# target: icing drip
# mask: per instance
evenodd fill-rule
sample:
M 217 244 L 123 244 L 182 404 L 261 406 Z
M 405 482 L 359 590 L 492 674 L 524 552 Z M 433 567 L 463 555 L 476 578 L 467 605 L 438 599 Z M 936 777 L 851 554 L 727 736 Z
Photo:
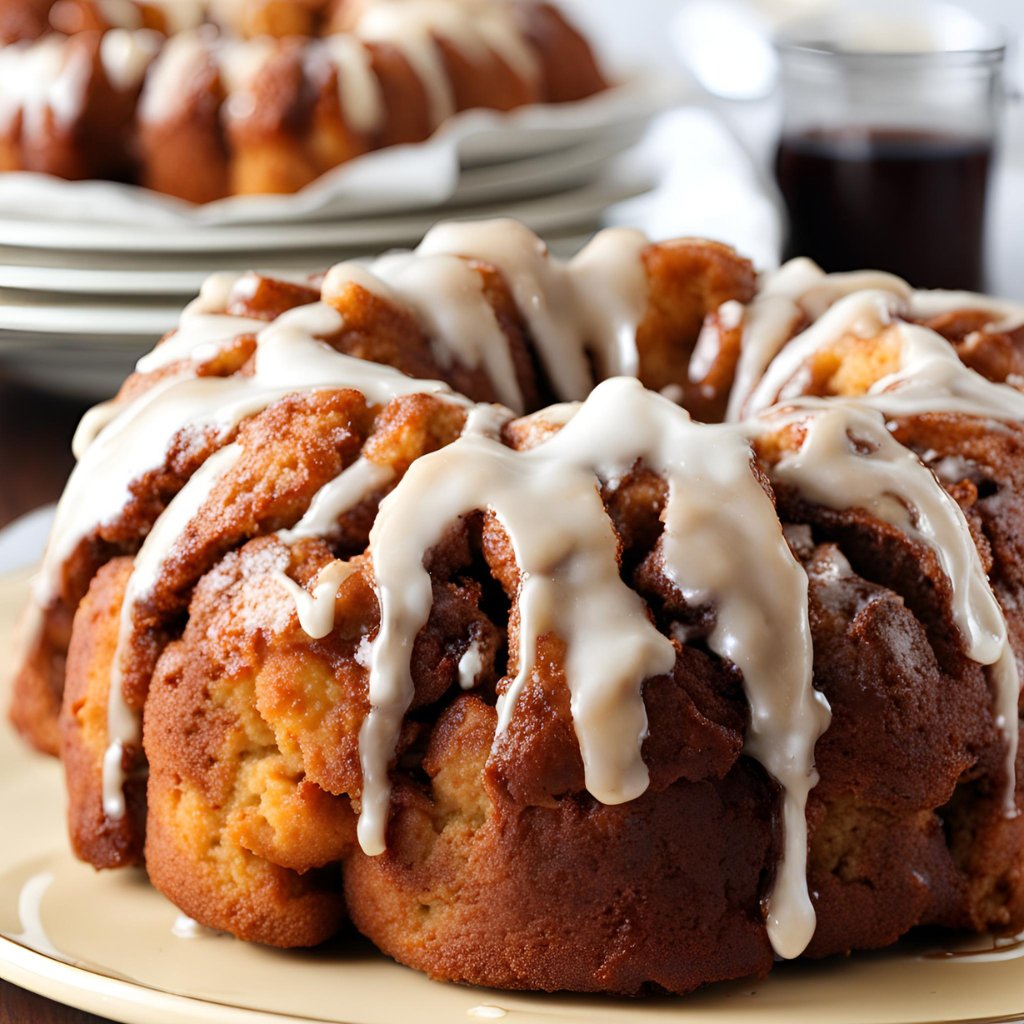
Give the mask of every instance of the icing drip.
M 470 403 L 440 382 L 416 380 L 390 368 L 343 355 L 316 338 L 337 332 L 342 326 L 341 316 L 326 304 L 317 303 L 288 311 L 259 332 L 252 376 L 203 377 L 173 375 L 163 379 L 123 408 L 84 451 L 61 498 L 34 598 L 46 605 L 58 595 L 63 564 L 91 530 L 116 518 L 131 499 L 130 484 L 163 465 L 172 439 L 182 431 L 206 431 L 226 440 L 241 421 L 291 393 L 320 388 L 352 388 L 360 391 L 371 404 L 384 404 L 397 395 L 432 394 L 467 407 Z
M 550 257 L 542 240 L 516 221 L 441 223 L 429 231 L 416 253 L 423 255 L 466 255 L 490 263 L 501 271 L 525 320 L 553 388 L 561 399 L 577 400 L 585 398 L 595 382 L 587 354 L 592 352 L 604 377 L 637 372 L 636 332 L 646 307 L 647 281 L 639 255 L 649 243 L 641 232 L 616 228 L 602 232 L 568 264 Z
M 488 3 L 454 3 L 443 0 L 381 0 L 370 5 L 358 20 L 354 31 L 357 38 L 368 42 L 387 43 L 399 49 L 422 82 L 428 97 L 432 126 L 436 126 L 456 112 L 455 96 L 438 39 L 452 44 L 466 60 L 481 63 L 496 55 L 527 83 L 534 84 L 539 81 L 541 73 L 540 60 L 533 47 L 523 34 L 511 6 Z
M 201 363 L 215 357 L 223 346 L 244 334 L 255 334 L 267 327 L 265 321 L 222 314 L 197 313 L 186 310 L 183 314 L 178 328 L 149 353 L 140 358 L 136 365 L 136 370 L 141 373 L 149 373 L 183 360 L 194 359 Z
M 502 429 L 513 417 L 511 411 L 499 405 L 489 404 L 475 405 L 469 412 L 463 430 L 463 434 L 477 434 L 495 439 L 500 438 Z
M 445 369 L 456 361 L 471 370 L 483 366 L 501 402 L 514 411 L 523 412 L 523 402 L 508 341 L 483 290 L 483 281 L 467 260 L 474 259 L 489 263 L 501 272 L 525 321 L 554 389 L 562 398 L 583 399 L 593 386 L 592 354 L 600 376 L 636 375 L 640 368 L 635 336 L 646 307 L 647 281 L 641 255 L 649 240 L 640 232 L 624 229 L 604 230 L 568 264 L 552 258 L 539 238 L 515 221 L 443 224 L 430 231 L 417 251 L 389 254 L 369 264 L 342 263 L 329 270 L 322 287 L 325 301 L 341 295 L 351 282 L 382 298 L 410 309 L 431 341 L 434 355 Z
M 951 346 L 939 335 L 919 325 L 901 323 L 896 326 L 900 341 L 901 364 L 898 371 L 877 381 L 867 392 L 863 402 L 891 416 L 907 416 L 933 412 L 951 412 L 990 418 L 994 416 L 1015 420 L 1024 419 L 1024 394 L 1010 386 L 991 382 L 962 363 Z
M 902 301 L 891 292 L 876 290 L 856 292 L 838 301 L 810 326 L 790 341 L 765 369 L 744 406 L 748 414 L 760 411 L 787 397 L 786 385 L 790 385 L 795 395 L 800 393 L 796 388 L 803 382 L 798 379 L 799 372 L 809 358 L 825 346 L 848 334 L 869 338 L 878 334 L 903 307 Z
M 895 319 L 903 303 L 889 292 L 866 291 L 843 298 L 803 332 L 795 337 L 772 362 L 747 402 L 747 412 L 758 413 L 775 403 L 800 395 L 802 384 L 801 370 L 812 356 L 848 333 L 869 339 L 888 331 L 887 339 L 895 343 L 899 361 L 898 369 L 874 382 L 864 394 L 848 400 L 893 417 L 918 415 L 933 412 L 947 412 L 991 418 L 1024 419 L 1024 395 L 1011 386 L 991 382 L 961 362 L 954 349 L 944 338 L 927 328 Z
M 6 127 L 21 111 L 23 136 L 30 137 L 47 129 L 47 118 L 51 115 L 56 126 L 62 128 L 72 123 L 81 111 L 89 78 L 92 73 L 92 65 L 86 50 L 69 48 L 67 36 L 52 34 L 30 43 L 18 43 L 0 48 L 0 127 Z
M 219 44 L 216 51 L 218 68 L 222 82 L 229 96 L 239 93 L 251 91 L 267 65 L 278 51 L 278 43 L 269 37 L 258 37 L 250 40 L 232 40 Z
M 292 529 L 279 531 L 278 535 L 282 541 L 289 544 L 301 539 L 329 536 L 336 528 L 339 518 L 392 481 L 394 477 L 393 467 L 378 464 L 360 458 L 333 480 L 316 493 L 306 513 Z
M 768 471 L 771 480 L 789 484 L 814 503 L 832 509 L 861 508 L 932 549 L 951 584 L 953 616 L 968 645 L 969 656 L 982 665 L 997 661 L 1006 642 L 1006 624 L 993 594 L 961 508 L 917 457 L 889 434 L 881 414 L 833 403 L 804 405 L 768 413 L 762 422 L 772 427 L 801 420 L 805 431 L 799 451 L 787 454 Z
M 357 569 L 348 562 L 335 560 L 320 570 L 313 585 L 312 593 L 300 586 L 284 573 L 279 571 L 275 572 L 272 578 L 285 588 L 295 602 L 300 625 L 305 633 L 313 639 L 322 639 L 333 631 L 335 620 L 335 602 L 340 586 Z
M 619 577 L 616 538 L 599 493 L 600 482 L 616 485 L 640 459 L 670 484 L 663 542 L 665 572 L 691 603 L 716 605 L 717 621 L 708 645 L 741 669 L 753 713 L 746 747 L 782 785 L 785 850 L 770 903 L 768 929 L 779 955 L 797 956 L 813 933 L 814 915 L 806 889 L 806 795 L 815 782 L 813 747 L 829 718 L 826 702 L 812 690 L 806 578 L 784 539 L 772 503 L 752 472 L 750 446 L 740 431 L 694 424 L 684 411 L 630 379 L 618 378 L 600 384 L 562 431 L 530 451 L 517 452 L 484 438 L 469 436 L 415 462 L 394 492 L 382 503 L 370 540 L 381 611 L 381 629 L 372 647 L 369 695 L 372 709 L 359 734 L 364 786 L 358 838 L 367 854 L 383 851 L 389 802 L 388 766 L 412 692 L 411 643 L 431 613 L 431 584 L 422 559 L 451 523 L 474 510 L 489 509 L 509 535 L 520 571 L 518 672 L 498 703 L 498 737 L 510 726 L 518 696 L 534 669 L 538 638 L 553 631 L 566 643 L 566 678 L 589 791 L 603 803 L 621 803 L 642 794 L 649 780 L 640 750 L 648 729 L 641 685 L 649 677 L 673 671 L 674 645 L 654 628 L 642 600 Z M 758 578 L 751 578 L 750 564 L 763 566 Z
M 989 314 L 992 319 L 986 326 L 991 331 L 1010 331 L 1024 325 L 1024 305 L 971 292 L 935 289 L 914 291 L 911 303 L 911 313 L 915 319 L 924 320 L 947 313 L 961 311 L 977 311 Z
M 498 400 L 514 411 L 522 414 L 525 410 L 508 341 L 490 304 L 485 297 L 482 278 L 465 259 L 454 256 L 420 256 L 416 252 L 385 257 L 376 261 L 371 269 L 415 312 L 427 336 L 435 340 L 432 349 L 442 368 L 450 369 L 454 358 L 469 369 L 476 369 L 482 364 L 495 387 Z
M 339 97 L 346 124 L 353 130 L 364 135 L 370 135 L 381 129 L 384 124 L 387 114 L 383 91 L 373 67 L 370 51 L 361 41 L 348 34 L 335 34 L 324 39 L 321 44 L 330 62 L 337 74 Z
M 108 704 L 108 745 L 103 764 L 103 808 L 108 818 L 116 821 L 125 815 L 123 786 L 125 779 L 123 764 L 125 747 L 141 742 L 140 715 L 126 702 L 122 685 L 124 657 L 133 632 L 136 607 L 155 587 L 167 558 L 190 522 L 199 511 L 220 479 L 234 466 L 242 451 L 240 445 L 230 445 L 213 454 L 194 475 L 158 518 L 137 555 L 123 598 L 117 647 L 113 656 Z
M 424 86 L 427 96 L 432 130 L 456 112 L 455 96 L 442 53 L 435 39 L 435 31 L 438 27 L 429 5 L 403 1 L 395 3 L 382 2 L 372 5 L 360 19 L 355 30 L 356 36 L 363 41 L 390 44 L 400 51 Z
M 735 422 L 742 418 L 748 397 L 805 317 L 816 319 L 841 298 L 867 289 L 888 292 L 905 303 L 911 296 L 910 286 L 894 275 L 873 271 L 826 274 L 810 259 L 798 258 L 789 261 L 773 274 L 762 279 L 756 298 L 746 309 L 739 361 L 728 405 L 727 420 Z
M 248 275 L 230 271 L 224 271 L 211 274 L 202 283 L 198 296 L 187 305 L 184 312 L 193 313 L 225 313 L 235 286 Z
M 933 550 L 951 585 L 953 618 L 966 643 L 966 654 L 975 662 L 987 666 L 994 693 L 997 723 L 1006 742 L 1009 779 L 1006 795 L 1008 809 L 1014 809 L 1014 770 L 1018 740 L 1017 713 L 1020 683 L 1003 613 L 994 595 L 961 508 L 914 453 L 897 442 L 886 429 L 882 414 L 842 404 L 803 402 L 793 408 L 769 412 L 757 427 L 773 428 L 800 421 L 805 431 L 799 451 L 788 453 L 768 472 L 772 481 L 789 484 L 814 503 L 832 509 L 862 508 Z
M 114 88 L 123 91 L 133 90 L 140 85 L 151 63 L 163 44 L 163 37 L 155 32 L 144 30 L 135 31 L 119 28 L 104 33 L 100 45 L 100 58 L 108 80 Z
M 489 48 L 496 54 L 523 80 L 532 84 L 538 83 L 542 75 L 541 61 L 535 49 L 522 33 L 516 20 L 512 7 L 485 2 L 474 6 L 472 25 Z
M 217 34 L 208 30 L 208 25 L 172 35 L 150 68 L 139 102 L 138 113 L 141 120 L 148 123 L 157 123 L 168 119 L 176 113 L 182 100 L 182 83 L 197 81 L 203 69 L 212 59 L 212 51 Z
M 481 651 L 478 643 L 474 641 L 460 659 L 458 666 L 458 679 L 460 688 L 467 691 L 474 688 L 483 666 Z
M 72 442 L 72 452 L 76 460 L 80 460 L 99 434 L 124 408 L 121 404 L 114 400 L 108 400 L 89 409 L 83 416 L 76 429 Z

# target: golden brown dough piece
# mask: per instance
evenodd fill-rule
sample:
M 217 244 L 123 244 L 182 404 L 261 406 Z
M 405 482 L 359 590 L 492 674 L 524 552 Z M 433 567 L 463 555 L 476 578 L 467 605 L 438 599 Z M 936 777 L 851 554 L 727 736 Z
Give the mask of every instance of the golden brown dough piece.
M 144 738 L 149 770 L 145 864 L 154 884 L 195 920 L 250 940 L 283 947 L 315 945 L 337 932 L 345 917 L 337 870 L 324 870 L 342 858 L 355 842 L 355 819 L 348 800 L 332 796 L 305 778 L 300 757 L 277 750 L 272 733 L 255 708 L 260 672 L 260 634 L 243 631 L 227 619 L 251 602 L 251 611 L 261 615 L 264 594 L 248 595 L 244 564 L 240 578 L 233 578 L 231 558 L 207 586 L 198 587 L 185 635 L 165 649 L 152 680 Z M 306 562 L 330 560 L 330 553 L 311 551 Z M 242 607 L 222 602 L 227 593 Z M 207 634 L 219 637 L 216 643 L 207 643 Z

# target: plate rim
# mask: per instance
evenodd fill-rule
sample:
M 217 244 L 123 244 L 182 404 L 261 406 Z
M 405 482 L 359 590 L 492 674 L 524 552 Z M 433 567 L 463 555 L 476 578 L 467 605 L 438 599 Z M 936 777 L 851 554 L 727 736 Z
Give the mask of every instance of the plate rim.
M 308 224 L 234 226 L 229 228 L 193 227 L 161 233 L 151 228 L 139 230 L 118 225 L 116 230 L 96 232 L 91 225 L 14 218 L 0 213 L 0 229 L 5 247 L 49 250 L 55 253 L 136 253 L 151 255 L 235 254 L 259 249 L 293 253 L 305 249 L 329 248 L 333 246 L 369 248 L 399 245 L 421 236 L 438 220 L 476 220 L 504 216 L 517 217 L 537 232 L 552 232 L 570 228 L 587 218 L 599 219 L 608 207 L 651 190 L 654 184 L 650 176 L 640 175 L 630 178 L 601 180 L 512 203 L 486 203 L 449 211 L 421 210 L 411 214 Z
M 151 987 L 139 982 L 121 980 L 79 965 L 67 963 L 24 946 L 4 935 L 0 935 L 0 978 L 14 985 L 65 1005 L 127 1024 L 181 1024 L 182 1020 L 192 1020 L 206 1024 L 333 1024 L 320 1018 L 253 1009 L 192 996 L 184 996 Z

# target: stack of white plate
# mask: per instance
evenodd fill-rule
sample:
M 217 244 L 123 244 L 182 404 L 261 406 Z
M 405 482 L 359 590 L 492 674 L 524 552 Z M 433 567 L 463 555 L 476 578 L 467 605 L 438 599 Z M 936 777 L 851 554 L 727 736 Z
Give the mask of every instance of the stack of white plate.
M 208 274 L 217 270 L 316 271 L 342 260 L 415 245 L 438 219 L 516 217 L 544 237 L 558 255 L 572 253 L 600 224 L 608 206 L 643 192 L 653 183 L 642 173 L 626 173 L 622 155 L 639 139 L 652 116 L 679 96 L 674 82 L 634 79 L 582 103 L 522 109 L 507 115 L 475 111 L 453 119 L 427 143 L 380 151 L 350 162 L 295 196 L 238 197 L 198 208 L 133 187 L 104 182 L 68 182 L 32 174 L 0 174 L 0 373 L 55 391 L 100 398 L 112 394 L 139 356 L 175 325 L 178 314 Z

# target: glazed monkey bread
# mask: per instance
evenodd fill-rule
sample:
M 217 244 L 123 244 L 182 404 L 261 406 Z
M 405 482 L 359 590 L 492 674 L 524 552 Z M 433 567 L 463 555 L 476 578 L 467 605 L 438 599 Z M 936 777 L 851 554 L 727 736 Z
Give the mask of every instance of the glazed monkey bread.
M 511 989 L 682 993 L 714 980 L 766 974 L 775 959 L 884 947 L 918 924 L 1005 931 L 1024 928 L 1024 819 L 1017 816 L 1019 682 L 1015 654 L 1024 644 L 1022 309 L 968 293 L 918 292 L 887 273 L 826 274 L 804 259 L 762 277 L 728 247 L 695 238 L 653 244 L 633 230 L 606 230 L 569 263 L 556 262 L 522 225 L 507 221 L 436 226 L 417 251 L 334 267 L 320 279 L 215 276 L 113 401 L 88 413 L 74 441 L 78 456 L 25 620 L 13 716 L 26 737 L 65 760 L 73 849 L 98 868 L 144 864 L 154 885 L 196 922 L 284 948 L 319 943 L 351 924 L 392 957 L 438 978 Z
M 477 107 L 504 111 L 530 104 L 576 101 L 603 90 L 607 84 L 585 39 L 549 4 L 528 0 L 79 0 L 1 0 L 0 5 L 0 171 L 40 171 L 71 179 L 100 178 L 129 181 L 199 204 L 235 194 L 296 192 L 330 169 L 368 151 L 395 144 L 423 142 L 452 114 Z

